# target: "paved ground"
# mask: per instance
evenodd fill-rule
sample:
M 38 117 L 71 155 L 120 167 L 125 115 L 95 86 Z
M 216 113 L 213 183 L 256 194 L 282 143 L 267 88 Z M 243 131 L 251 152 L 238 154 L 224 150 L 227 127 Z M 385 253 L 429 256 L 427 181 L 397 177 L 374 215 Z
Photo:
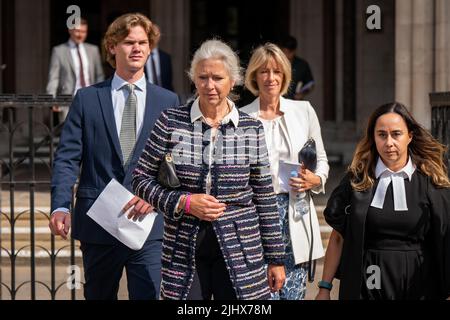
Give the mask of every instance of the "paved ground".
M 4 285 L 0 285 L 0 300 L 7 300 L 12 299 L 7 289 L 11 287 L 11 278 L 15 278 L 14 284 L 18 290 L 16 298 L 28 300 L 31 296 L 31 287 L 29 282 L 31 275 L 29 258 L 25 257 L 29 254 L 25 247 L 23 251 L 25 258 L 19 258 L 13 274 L 6 249 L 10 250 L 10 225 L 5 217 L 9 212 L 11 198 L 9 190 L 3 184 L 0 194 L 0 208 L 2 215 L 0 215 L 1 257 L 0 282 Z M 34 204 L 37 210 L 42 210 L 36 216 L 37 231 L 36 235 L 37 243 L 50 250 L 50 236 L 47 230 L 48 221 L 43 213 L 48 213 L 50 201 L 48 186 L 40 186 L 34 191 Z M 29 224 L 27 211 L 30 206 L 30 191 L 23 186 L 18 186 L 13 200 L 16 214 L 22 211 L 24 219 L 19 219 L 16 225 L 16 232 L 21 231 L 16 235 L 16 249 L 29 244 Z M 69 275 L 67 268 L 69 264 L 68 259 L 64 257 L 68 253 L 67 248 L 62 250 L 55 272 L 55 279 L 56 287 L 61 286 L 55 298 L 60 300 L 70 299 L 70 291 L 65 284 Z M 37 258 L 36 279 L 42 283 L 36 285 L 36 299 L 51 299 L 49 291 L 45 286 L 50 286 L 51 276 L 48 258 Z M 332 166 L 330 172 L 330 178 L 327 183 L 327 194 L 332 191 L 343 175 L 344 170 L 343 166 Z M 307 285 L 307 292 L 306 299 L 313 299 L 317 293 L 317 282 L 321 279 L 323 264 L 322 259 L 318 261 L 315 282 Z M 126 290 L 126 277 L 124 273 L 121 283 L 121 287 L 119 291 L 119 300 L 129 299 Z M 327 196 L 321 195 L 314 198 L 317 206 L 326 206 Z M 69 244 L 68 241 L 56 240 L 56 248 L 60 248 Z M 338 291 L 338 281 L 335 280 L 335 289 L 332 293 L 332 298 L 336 298 Z M 76 290 L 76 299 L 83 299 L 82 288 Z M 77 265 L 82 279 L 81 259 L 77 258 Z M 40 250 L 41 255 L 45 256 L 45 250 Z
M 16 288 L 20 286 L 15 299 L 24 300 L 29 300 L 31 296 L 31 286 L 27 282 L 30 278 L 30 267 L 21 265 L 16 267 L 16 271 L 15 275 L 16 279 Z M 56 267 L 55 278 L 56 287 L 60 286 L 60 289 L 57 291 L 56 300 L 67 300 L 71 298 L 71 291 L 67 285 L 67 281 L 70 274 L 67 265 L 60 265 Z M 307 289 L 306 300 L 313 300 L 318 292 L 317 283 L 321 278 L 323 265 L 321 259 L 317 265 L 316 276 L 315 283 L 307 283 Z M 36 267 L 36 279 L 50 286 L 51 275 L 49 266 L 45 265 Z M 51 299 L 50 292 L 44 285 L 38 284 L 36 287 L 36 298 L 39 300 L 46 300 Z M 2 273 L 2 282 L 11 288 L 11 268 L 8 266 L 2 266 L 1 275 Z M 129 299 L 126 288 L 126 276 L 124 272 L 121 282 L 118 298 L 121 300 Z M 3 286 L 1 291 L 0 300 L 11 300 L 8 290 Z M 334 283 L 335 288 L 332 292 L 332 299 L 337 299 L 338 293 L 338 282 L 336 279 Z M 76 298 L 80 300 L 84 299 L 81 287 L 76 290 Z M 78 265 L 81 265 L 80 261 Z M 80 271 L 82 275 L 82 269 Z

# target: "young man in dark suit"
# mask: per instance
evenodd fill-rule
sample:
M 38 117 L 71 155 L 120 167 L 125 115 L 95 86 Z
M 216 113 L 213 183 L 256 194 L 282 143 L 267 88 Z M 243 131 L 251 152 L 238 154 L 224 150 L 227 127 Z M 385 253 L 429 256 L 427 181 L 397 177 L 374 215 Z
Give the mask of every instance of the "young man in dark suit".
M 132 174 L 150 132 L 161 111 L 168 107 L 177 106 L 179 102 L 177 96 L 171 92 L 147 82 L 144 75 L 144 66 L 154 42 L 156 33 L 150 20 L 141 14 L 127 14 L 118 18 L 109 26 L 104 39 L 104 46 L 107 53 L 107 60 L 116 70 L 112 79 L 79 90 L 74 99 L 62 132 L 60 143 L 55 156 L 52 178 L 52 214 L 49 226 L 54 234 L 67 238 L 73 220 L 72 236 L 80 241 L 83 259 L 85 277 L 84 294 L 86 299 L 116 299 L 124 266 L 127 273 L 129 299 L 157 299 L 159 295 L 161 259 L 161 246 L 163 223 L 161 215 L 157 216 L 152 229 L 143 247 L 139 250 L 132 250 L 114 238 L 86 214 L 89 209 L 108 183 L 114 178 L 131 192 Z M 132 218 L 150 213 L 154 209 L 147 202 L 136 196 L 123 208 L 134 207 L 128 217 Z M 72 195 L 72 189 L 79 175 L 79 181 L 72 221 L 70 209 Z

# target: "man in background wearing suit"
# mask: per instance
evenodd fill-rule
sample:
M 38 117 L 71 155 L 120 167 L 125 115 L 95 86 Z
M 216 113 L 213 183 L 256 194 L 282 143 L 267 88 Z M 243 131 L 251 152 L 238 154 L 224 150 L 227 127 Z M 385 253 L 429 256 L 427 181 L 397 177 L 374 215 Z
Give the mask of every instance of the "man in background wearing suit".
M 287 35 L 280 41 L 279 45 L 281 49 L 285 54 L 291 63 L 292 73 L 292 79 L 285 97 L 290 99 L 297 100 L 304 100 L 307 95 L 313 91 L 315 83 L 310 67 L 307 61 L 295 55 L 297 48 L 297 40 L 293 36 Z
M 60 94 L 75 95 L 78 89 L 100 82 L 104 80 L 104 74 L 98 47 L 92 44 L 85 43 L 88 31 L 88 24 L 86 19 L 81 18 L 80 25 L 68 30 L 70 37 L 68 41 L 53 48 L 50 63 L 48 81 L 46 90 L 48 94 L 56 95 Z M 59 113 L 59 121 L 62 122 L 66 118 L 68 109 L 55 107 L 54 111 Z
M 123 269 L 126 268 L 129 299 L 158 299 L 161 277 L 161 249 L 163 229 L 163 219 L 160 213 L 156 217 L 151 231 L 143 247 L 138 250 L 132 250 L 117 240 L 90 218 L 86 213 L 99 195 L 113 178 L 131 191 L 132 174 L 149 134 L 162 111 L 167 108 L 180 105 L 177 96 L 172 92 L 147 82 L 144 75 L 144 66 L 148 57 L 156 35 L 150 20 L 141 14 L 124 14 L 111 23 L 104 38 L 104 47 L 107 54 L 107 60 L 116 70 L 112 79 L 81 89 L 77 93 L 70 108 L 55 157 L 51 183 L 52 213 L 49 226 L 53 234 L 67 238 L 72 221 L 73 222 L 72 238 L 80 240 L 85 277 L 84 294 L 86 299 L 116 300 Z M 134 206 L 128 217 L 136 218 L 154 211 L 150 204 L 136 196 L 124 207 L 123 212 Z M 80 174 L 72 220 L 69 210 L 72 196 L 72 188 Z
M 172 64 L 170 55 L 164 51 L 158 48 L 159 43 L 161 35 L 159 27 L 155 23 L 154 26 L 158 35 L 157 36 L 154 47 L 151 52 L 150 56 L 147 62 L 145 67 L 145 71 L 147 78 L 149 82 L 157 85 L 167 89 L 174 92 L 172 81 Z

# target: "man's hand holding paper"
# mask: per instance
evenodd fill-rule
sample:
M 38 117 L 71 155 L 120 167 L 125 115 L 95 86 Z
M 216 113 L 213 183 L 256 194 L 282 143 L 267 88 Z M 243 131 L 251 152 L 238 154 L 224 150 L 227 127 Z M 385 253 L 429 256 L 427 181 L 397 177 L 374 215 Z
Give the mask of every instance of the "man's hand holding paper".
M 154 220 L 157 214 L 156 212 L 152 212 L 153 208 L 152 206 L 140 198 L 135 196 L 129 191 L 114 179 L 112 179 L 88 211 L 87 215 L 113 236 L 131 249 L 138 250 L 143 246 L 153 226 Z
M 128 211 L 132 206 L 134 208 L 128 213 L 128 217 L 129 219 L 133 219 L 135 221 L 141 217 L 150 213 L 154 211 L 154 207 L 142 199 L 137 196 L 136 195 L 133 199 L 128 202 L 122 210 L 124 213 Z

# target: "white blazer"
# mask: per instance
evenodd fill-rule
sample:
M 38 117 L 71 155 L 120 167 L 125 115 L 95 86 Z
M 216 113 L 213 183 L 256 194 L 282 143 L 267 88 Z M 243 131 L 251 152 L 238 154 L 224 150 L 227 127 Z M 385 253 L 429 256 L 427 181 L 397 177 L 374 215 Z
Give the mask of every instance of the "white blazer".
M 287 129 L 289 149 L 290 153 L 290 161 L 298 162 L 298 153 L 308 139 L 312 138 L 316 141 L 317 159 L 317 167 L 315 172 L 321 179 L 322 185 L 312 190 L 316 194 L 321 192 L 325 193 L 325 185 L 329 171 L 329 166 L 321 135 L 320 125 L 316 114 L 310 103 L 306 101 L 298 101 L 287 99 L 280 97 L 280 110 L 284 113 L 284 117 Z M 309 254 L 311 237 L 310 226 L 310 219 L 311 219 L 314 238 L 313 249 L 313 260 L 323 257 L 324 253 L 319 224 L 316 212 L 312 198 L 310 204 L 310 214 L 306 215 L 303 219 L 294 220 L 294 193 L 290 191 L 289 210 L 289 229 L 293 250 L 295 264 L 297 264 L 309 261 Z M 244 112 L 255 118 L 258 118 L 260 107 L 260 100 L 258 96 L 251 104 L 239 109 Z

